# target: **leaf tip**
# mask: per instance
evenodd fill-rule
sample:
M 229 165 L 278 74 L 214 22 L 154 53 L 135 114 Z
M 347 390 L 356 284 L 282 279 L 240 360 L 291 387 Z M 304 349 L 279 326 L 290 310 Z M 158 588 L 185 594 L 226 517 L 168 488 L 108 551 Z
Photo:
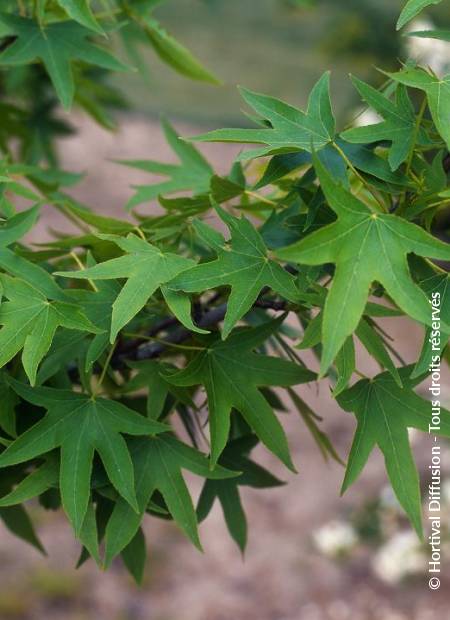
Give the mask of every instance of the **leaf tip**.
M 343 496 L 349 488 L 350 484 L 346 478 L 343 480 L 340 490 L 340 497 L 344 497 Z

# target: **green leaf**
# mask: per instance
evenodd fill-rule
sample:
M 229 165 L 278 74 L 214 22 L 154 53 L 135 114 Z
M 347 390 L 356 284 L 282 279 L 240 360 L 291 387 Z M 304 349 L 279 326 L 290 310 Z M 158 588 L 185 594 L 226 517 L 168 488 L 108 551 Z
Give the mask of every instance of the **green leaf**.
M 71 301 L 78 304 L 88 319 L 103 331 L 95 335 L 91 341 L 86 352 L 85 365 L 85 370 L 89 371 L 108 346 L 111 327 L 111 308 L 120 291 L 120 287 L 117 282 L 111 281 L 99 281 L 96 287 L 98 291 L 82 290 L 68 290 L 67 293 Z
M 248 486 L 261 489 L 266 488 L 273 488 L 285 484 L 268 471 L 250 459 L 248 455 L 258 442 L 257 438 L 250 435 L 231 441 L 225 449 L 220 459 L 220 464 L 232 469 L 242 472 L 237 478 L 206 480 L 199 498 L 197 508 L 197 516 L 199 521 L 203 521 L 209 513 L 216 499 L 220 502 L 229 533 L 238 546 L 241 552 L 245 551 L 247 539 L 247 522 L 239 492 L 239 486 Z
M 407 36 L 412 37 L 425 38 L 429 38 L 441 40 L 448 42 L 450 42 L 450 30 L 436 29 L 432 30 L 416 31 L 408 33 L 407 32 Z
M 147 558 L 147 553 L 145 536 L 141 528 L 139 528 L 132 540 L 128 544 L 121 553 L 123 561 L 127 569 L 133 577 L 138 585 L 142 584 Z
M 389 183 L 404 186 L 408 185 L 408 178 L 398 171 L 393 172 L 387 162 L 376 154 L 370 145 L 356 145 L 337 138 L 335 142 L 340 148 L 356 169 Z M 304 152 L 273 156 L 260 181 L 255 185 L 254 190 L 263 187 L 269 183 L 274 183 L 284 176 L 292 172 L 297 168 L 310 164 L 312 160 L 311 154 Z M 346 179 L 346 165 L 338 151 L 329 144 L 318 152 L 318 156 L 331 173 L 333 166 L 337 171 L 342 167 Z M 332 174 L 339 180 L 338 175 Z
M 369 85 L 352 76 L 352 81 L 363 99 L 379 114 L 384 118 L 382 122 L 368 126 L 352 128 L 342 133 L 341 137 L 349 142 L 361 144 L 386 140 L 392 143 L 389 153 L 389 162 L 393 172 L 406 160 L 414 145 L 416 138 L 416 120 L 414 108 L 405 88 L 401 86 L 397 89 L 395 102 L 390 101 L 387 97 Z
M 103 567 L 100 559 L 98 539 L 98 533 L 95 510 L 92 501 L 89 501 L 84 520 L 79 533 L 80 542 L 83 544 L 83 548 L 87 550 L 94 559 L 98 567 Z
M 120 291 L 120 287 L 118 283 L 113 281 L 99 281 L 96 286 L 96 292 L 86 289 L 80 290 L 69 289 L 66 293 L 68 297 L 73 303 L 77 303 L 88 319 L 102 330 L 102 333 L 96 334 L 89 344 L 86 351 L 83 346 L 83 353 L 85 352 L 84 366 L 85 372 L 89 372 L 94 364 L 100 357 L 108 347 L 109 341 L 109 335 L 111 328 L 111 308 Z M 66 344 L 62 344 L 58 351 L 51 351 L 46 361 L 54 354 L 56 366 L 59 369 L 67 356 Z M 77 345 L 83 344 L 85 337 L 81 336 L 77 341 L 72 341 L 72 354 L 76 351 Z M 87 259 L 87 266 L 90 267 L 97 263 L 89 253 Z
M 156 420 L 159 419 L 163 411 L 168 395 L 171 394 L 176 402 L 180 402 L 195 410 L 195 405 L 192 400 L 188 390 L 175 386 L 168 382 L 163 374 L 177 369 L 174 366 L 154 360 L 146 360 L 139 362 L 128 362 L 129 367 L 138 372 L 121 388 L 124 394 L 136 392 L 144 388 L 148 390 L 147 405 L 147 413 L 148 417 Z
M 193 56 L 191 52 L 170 35 L 154 18 L 146 18 L 144 22 L 145 30 L 154 49 L 160 58 L 179 73 L 191 79 L 211 83 L 217 85 L 222 83 L 211 73 Z
M 113 507 L 109 501 L 103 501 L 103 498 L 100 496 L 96 498 L 95 507 L 94 502 L 90 501 L 87 510 L 85 519 L 79 535 L 80 542 L 84 545 L 76 565 L 77 570 L 81 566 L 88 560 L 90 556 L 94 558 L 99 567 L 103 569 L 103 565 L 99 556 L 99 543 L 103 540 L 107 522 L 110 516 Z
M 200 292 L 220 286 L 227 286 L 231 287 L 223 329 L 223 339 L 227 338 L 233 327 L 250 309 L 263 289 L 268 287 L 285 298 L 294 302 L 299 300 L 299 292 L 295 284 L 295 279 L 273 260 L 269 259 L 267 249 L 259 233 L 246 217 L 236 218 L 220 208 L 216 208 L 219 216 L 227 225 L 231 233 L 231 239 L 228 245 L 222 237 L 221 249 L 218 245 L 218 236 L 213 240 L 217 254 L 217 260 L 204 263 L 183 272 L 170 283 L 171 288 L 188 292 Z
M 4 248 L 21 239 L 35 224 L 39 213 L 40 205 L 36 205 L 30 209 L 13 216 L 0 223 L 0 248 Z
M 18 254 L 7 248 L 0 248 L 0 267 L 7 272 L 26 282 L 31 286 L 37 289 L 49 299 L 57 301 L 67 301 L 67 295 L 56 283 L 53 277 L 44 269 L 38 265 L 27 260 Z
M 247 539 L 247 527 L 246 518 L 237 486 L 225 480 L 221 487 L 214 489 L 221 505 L 228 530 L 242 552 L 246 551 L 245 550 Z
M 387 351 L 384 343 L 381 337 L 376 330 L 374 326 L 375 324 L 368 318 L 363 318 L 360 322 L 356 330 L 356 335 L 371 356 L 384 368 L 389 371 L 391 375 L 399 386 L 402 387 L 402 382 L 399 373 Z
M 355 334 L 368 352 L 381 366 L 389 371 L 400 387 L 402 387 L 401 380 L 397 369 L 387 351 L 383 340 L 375 328 L 375 323 L 371 320 L 370 316 L 398 316 L 398 312 L 390 315 L 390 309 L 386 307 L 378 306 L 369 302 L 366 306 L 363 317 L 360 321 L 355 331 Z M 334 390 L 334 397 L 338 394 L 342 385 L 346 386 L 346 382 L 352 377 L 349 373 L 352 367 L 352 374 L 355 368 L 351 345 L 346 341 L 336 357 L 336 367 L 338 372 L 339 378 Z M 311 320 L 305 330 L 303 339 L 297 348 L 302 349 L 314 348 L 320 344 L 323 321 L 323 312 L 321 311 Z M 386 310 L 387 314 L 383 314 Z
M 156 438 L 130 441 L 130 449 L 136 474 L 136 493 L 139 511 L 135 513 L 126 502 L 119 499 L 113 511 L 106 530 L 105 564 L 108 566 L 114 557 L 126 546 L 136 533 L 153 493 L 157 490 L 161 493 L 174 520 L 194 545 L 201 549 L 201 545 L 198 536 L 196 515 L 189 492 L 181 472 L 183 468 L 197 475 L 208 478 L 228 478 L 238 474 L 219 466 L 212 469 L 206 456 L 168 434 L 163 434 Z
M 16 437 L 16 420 L 15 407 L 17 403 L 17 398 L 15 394 L 11 389 L 8 382 L 6 373 L 2 371 L 0 374 L 0 427 L 12 437 Z
M 267 401 L 258 388 L 270 386 L 290 386 L 314 380 L 315 374 L 299 365 L 283 360 L 253 353 L 252 350 L 263 343 L 280 324 L 278 320 L 254 329 L 237 330 L 225 342 L 213 337 L 203 352 L 199 353 L 185 368 L 177 373 L 167 376 L 168 381 L 179 386 L 188 386 L 201 384 L 205 387 L 208 397 L 209 423 L 211 439 L 211 461 L 215 465 L 227 442 L 230 426 L 230 413 L 233 408 L 239 411 L 261 440 L 287 467 L 294 470 L 285 434 L 282 427 Z
M 323 350 L 321 364 L 321 375 L 325 374 L 347 338 L 355 331 L 365 307 L 370 291 L 371 285 L 375 280 L 384 286 L 387 293 L 403 311 L 419 322 L 429 325 L 431 318 L 428 300 L 424 293 L 412 280 L 407 262 L 407 255 L 411 253 L 421 256 L 450 260 L 450 246 L 434 238 L 419 227 L 395 215 L 371 212 L 368 207 L 340 185 L 336 184 L 317 158 L 315 166 L 325 195 L 329 204 L 338 216 L 337 221 L 313 233 L 295 244 L 276 252 L 281 259 L 309 265 L 336 263 L 335 274 L 325 303 L 322 334 Z
M 306 402 L 292 389 L 288 388 L 287 390 L 291 398 L 294 405 L 312 436 L 323 457 L 326 462 L 331 458 L 343 466 L 343 463 L 327 434 L 321 429 L 317 422 L 321 422 L 322 418 L 316 414 Z
M 112 259 L 77 272 L 57 272 L 56 275 L 71 278 L 80 279 L 105 280 L 123 278 L 128 279 L 112 306 L 111 335 L 110 339 L 113 343 L 119 331 L 144 307 L 148 300 L 161 285 L 170 281 L 177 275 L 195 263 L 191 260 L 172 253 L 164 253 L 158 248 L 130 233 L 126 238 L 117 237 L 110 235 L 102 235 L 101 238 L 111 240 L 123 250 L 126 254 L 118 258 Z
M 36 385 L 43 385 L 50 379 L 56 376 L 61 382 L 60 387 L 66 387 L 70 385 L 70 375 L 71 371 L 75 366 L 81 371 L 80 376 L 80 381 L 83 377 L 82 362 L 85 358 L 86 354 L 86 350 L 89 345 L 89 341 L 84 333 L 77 331 L 64 329 L 56 333 L 49 350 L 39 367 L 36 380 Z M 109 337 L 107 332 L 101 334 L 97 334 L 94 338 L 101 337 L 105 338 L 107 347 L 109 343 Z M 67 381 L 67 385 L 62 385 Z
M 338 379 L 333 390 L 333 396 L 335 397 L 345 389 L 347 388 L 350 380 L 355 370 L 356 365 L 355 356 L 355 350 L 353 338 L 350 336 L 344 343 L 344 344 L 336 357 L 336 368 L 338 375 Z
M 87 37 L 91 35 L 91 31 L 72 21 L 52 23 L 43 27 L 34 20 L 3 13 L 0 16 L 0 24 L 3 36 L 15 36 L 15 40 L 0 54 L 0 65 L 13 66 L 18 66 L 31 63 L 38 59 L 43 63 L 61 102 L 66 109 L 70 109 L 74 96 L 75 88 L 71 65 L 73 61 L 78 60 L 107 69 L 114 71 L 121 71 L 129 69 L 111 55 L 108 51 L 87 41 Z
M 76 305 L 59 301 L 50 301 L 38 290 L 20 279 L 0 274 L 0 281 L 3 287 L 5 297 L 9 300 L 0 306 L 0 323 L 3 327 L 0 331 L 0 368 L 9 361 L 22 349 L 22 362 L 30 383 L 34 385 L 39 364 L 51 346 L 56 330 L 60 327 L 96 333 L 100 331 L 80 310 Z
M 166 140 L 180 161 L 180 165 L 163 163 L 152 160 L 136 160 L 120 161 L 119 163 L 153 174 L 169 177 L 169 180 L 149 185 L 136 186 L 136 193 L 128 202 L 127 209 L 132 209 L 140 204 L 154 200 L 160 195 L 167 195 L 177 192 L 191 190 L 194 196 L 208 191 L 213 170 L 209 164 L 197 149 L 192 145 L 182 140 L 168 121 L 163 119 L 162 124 Z
M 98 453 L 111 483 L 119 493 L 133 508 L 137 509 L 133 468 L 129 452 L 122 433 L 129 435 L 151 435 L 168 430 L 166 426 L 143 417 L 116 401 L 93 397 L 69 391 L 49 388 L 33 388 L 10 379 L 11 385 L 20 396 L 27 401 L 47 409 L 47 415 L 15 440 L 0 456 L 0 468 L 28 461 L 59 447 L 61 451 L 61 460 L 59 481 L 63 506 L 77 534 L 79 534 L 85 517 L 90 495 L 90 483 L 94 453 Z
M 99 232 L 107 234 L 116 234 L 120 235 L 132 232 L 136 230 L 136 226 L 127 221 L 103 216 L 96 213 L 78 202 L 68 195 L 59 192 L 52 195 L 52 199 L 56 207 L 60 209 L 64 213 L 68 213 L 78 219 L 87 224 L 96 228 Z
M 29 516 L 22 506 L 12 506 L 10 507 L 0 509 L 0 517 L 8 529 L 17 537 L 30 544 L 45 555 L 45 550 L 37 536 Z
M 438 131 L 450 150 L 450 125 L 448 121 L 450 106 L 450 75 L 440 78 L 422 69 L 417 69 L 411 68 L 395 73 L 386 73 L 390 78 L 402 84 L 425 91 L 427 95 L 428 103 L 433 120 Z
M 197 237 L 203 245 L 217 253 L 223 251 L 225 240 L 221 232 L 210 226 L 203 220 L 196 218 L 191 223 Z M 221 214 L 220 209 L 217 213 Z
M 419 535 L 422 535 L 421 502 L 418 473 L 409 444 L 408 428 L 415 428 L 428 433 L 431 420 L 431 403 L 424 400 L 414 393 L 407 383 L 406 368 L 401 375 L 405 386 L 402 390 L 389 373 L 383 373 L 370 380 L 364 379 L 338 397 L 338 402 L 345 410 L 354 412 L 358 423 L 349 457 L 345 478 L 343 483 L 342 492 L 355 482 L 364 467 L 371 452 L 377 444 L 384 456 L 388 475 L 396 496 L 411 520 Z M 450 438 L 450 412 L 441 408 L 441 429 L 439 434 Z
M 257 151 L 257 156 L 266 155 L 277 152 L 292 152 L 300 150 L 311 151 L 312 147 L 316 149 L 322 148 L 333 140 L 335 132 L 335 122 L 330 102 L 329 87 L 329 73 L 324 73 L 311 92 L 306 113 L 283 102 L 273 97 L 256 93 L 245 89 L 241 89 L 242 98 L 266 121 L 270 121 L 270 128 L 248 129 L 219 129 L 191 139 L 202 142 L 231 142 L 260 144 L 267 145 L 262 149 Z M 253 150 L 244 155 L 254 156 Z
M 45 14 L 45 11 L 48 0 L 36 0 L 36 15 L 40 24 L 44 21 Z
M 408 0 L 401 13 L 398 19 L 397 24 L 397 30 L 401 29 L 404 26 L 420 13 L 423 9 L 431 5 L 435 5 L 439 4 L 443 0 Z
M 188 329 L 193 332 L 203 334 L 209 333 L 208 330 L 205 330 L 196 326 L 193 322 L 191 314 L 191 305 L 189 297 L 180 291 L 175 290 L 167 285 L 161 286 L 161 291 L 169 309 L 180 322 Z
M 215 174 L 211 179 L 211 194 L 212 200 L 219 204 L 229 201 L 245 193 L 246 189 L 245 182 L 245 178 L 243 184 L 234 181 L 227 177 L 221 177 Z
M 87 318 L 98 327 L 101 332 L 94 335 L 93 339 L 88 342 L 85 334 L 65 330 L 56 334 L 51 347 L 39 370 L 37 378 L 38 384 L 42 384 L 63 368 L 68 368 L 68 362 L 77 361 L 80 366 L 84 365 L 84 372 L 89 372 L 93 365 L 107 348 L 109 343 L 109 335 L 111 328 L 111 307 L 120 291 L 120 287 L 117 282 L 101 281 L 97 284 L 95 292 L 85 289 L 70 289 L 66 291 L 67 301 L 77 305 Z M 89 267 L 96 264 L 89 254 L 86 262 Z
M 21 480 L 19 484 L 11 491 L 0 499 L 0 507 L 7 507 L 23 503 L 40 495 L 50 488 L 58 485 L 58 479 L 59 463 L 51 453 L 45 462 L 27 476 Z
M 420 281 L 420 285 L 430 300 L 434 295 L 439 301 L 439 311 L 435 315 L 439 320 L 450 316 L 450 276 L 447 274 L 436 274 L 434 273 L 425 279 Z M 419 377 L 423 374 L 429 372 L 429 368 L 433 356 L 442 354 L 448 343 L 450 336 L 450 331 L 439 334 L 439 344 L 436 351 L 430 339 L 432 336 L 432 328 L 428 328 L 426 331 L 422 348 L 419 358 L 415 366 L 411 378 Z M 430 313 L 434 310 L 430 305 Z
M 86 27 L 98 33 L 103 34 L 103 30 L 94 16 L 90 8 L 89 0 L 57 0 L 58 4 L 65 10 L 69 17 Z

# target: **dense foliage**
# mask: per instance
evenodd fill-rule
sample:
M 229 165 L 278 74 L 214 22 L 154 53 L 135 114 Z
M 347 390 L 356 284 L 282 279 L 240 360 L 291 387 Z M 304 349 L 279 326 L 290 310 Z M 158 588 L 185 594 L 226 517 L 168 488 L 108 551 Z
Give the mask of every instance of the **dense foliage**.
M 158 23 L 153 13 L 159 0 L 6 0 L 0 15 L 1 120 L 0 337 L 1 516 L 12 532 L 41 548 L 23 503 L 35 497 L 46 510 L 62 507 L 83 547 L 80 564 L 90 556 L 106 567 L 119 554 L 139 582 L 147 554 L 141 524 L 145 517 L 172 519 L 199 549 L 198 522 L 206 518 L 216 499 L 220 502 L 230 534 L 243 551 L 248 530 L 238 487 L 269 488 L 282 482 L 251 459 L 251 452 L 260 442 L 291 470 L 296 471 L 279 416 L 286 406 L 296 409 L 326 459 L 341 460 L 315 414 L 295 386 L 321 380 L 329 381 L 340 408 L 355 415 L 357 423 L 342 490 L 356 481 L 373 449 L 381 449 L 392 488 L 419 535 L 423 535 L 419 478 L 408 440 L 409 427 L 428 432 L 432 405 L 413 391 L 426 375 L 433 356 L 447 359 L 450 328 L 449 244 L 450 76 L 440 76 L 411 62 L 386 76 L 380 91 L 354 77 L 353 82 L 364 103 L 381 117 L 375 124 L 337 131 L 331 103 L 329 73 L 317 80 L 305 112 L 270 96 L 241 89 L 254 127 L 218 130 L 185 140 L 164 120 L 164 135 L 180 162 L 130 161 L 122 163 L 163 177 L 162 182 L 137 187 L 122 221 L 99 215 L 72 198 L 69 189 L 80 177 L 60 169 L 54 141 L 73 130 L 57 113 L 60 104 L 68 111 L 75 103 L 108 128 L 113 124 L 110 110 L 125 104 L 107 80 L 109 72 L 131 70 L 115 56 L 119 41 L 134 59 L 145 41 L 166 64 L 188 78 L 216 83 L 216 78 Z M 403 315 L 423 325 L 425 341 L 416 364 L 405 366 L 382 320 Z M 257 146 L 242 151 L 226 176 L 218 176 L 193 143 L 210 141 L 248 143 Z M 34 245 L 25 242 L 43 210 L 57 208 L 74 226 L 73 235 L 56 234 L 53 241 Z M 354 347 L 361 345 L 380 367 L 380 374 L 366 378 L 357 367 Z M 397 25 L 403 27 L 433 0 L 409 0 Z M 205 480 L 195 508 L 182 472 L 189 471 Z M 440 299 L 440 342 L 432 318 L 430 298 Z M 440 434 L 450 437 L 450 413 L 442 408 Z M 411 35 L 450 40 L 450 31 L 441 30 Z M 307 368 L 302 355 L 308 349 L 318 361 Z

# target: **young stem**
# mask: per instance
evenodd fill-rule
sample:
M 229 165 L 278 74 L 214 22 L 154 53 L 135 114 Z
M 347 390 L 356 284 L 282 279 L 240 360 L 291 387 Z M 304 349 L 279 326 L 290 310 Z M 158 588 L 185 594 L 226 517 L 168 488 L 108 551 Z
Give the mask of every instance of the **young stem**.
M 85 267 L 74 251 L 70 252 L 70 255 L 76 263 L 80 269 L 81 270 L 85 270 Z M 95 284 L 91 279 L 87 280 L 89 284 L 94 291 L 94 292 L 98 292 L 98 288 Z
M 411 145 L 408 155 L 406 166 L 405 175 L 407 176 L 411 173 L 411 168 L 414 156 L 415 148 L 416 143 L 420 129 L 420 127 L 427 105 L 427 97 L 424 97 L 418 114 L 416 119 L 415 124 L 413 135 L 413 139 Z M 398 210 L 398 216 L 403 212 L 406 205 L 406 201 L 408 193 L 406 190 L 402 193 Z
M 262 202 L 270 205 L 274 207 L 278 208 L 283 205 L 281 205 L 270 199 L 257 193 L 250 190 L 245 190 L 245 194 L 250 197 L 252 197 Z
M 162 339 L 157 337 L 151 336 L 135 333 L 129 332 L 122 334 L 127 337 L 133 338 L 137 338 L 146 341 L 150 341 L 155 342 L 171 347 L 183 350 L 202 351 L 204 350 L 204 347 L 191 346 L 172 343 L 170 341 Z
M 102 384 L 104 380 L 109 366 L 116 346 L 115 342 L 111 347 L 104 364 L 99 378 L 92 395 L 93 395 L 94 399 L 98 394 L 101 388 Z
M 25 17 L 26 15 L 26 8 L 24 2 L 24 0 L 17 0 L 18 7 L 19 9 L 19 13 L 21 17 Z
M 405 174 L 408 175 L 410 171 L 413 159 L 415 147 L 423 118 L 427 105 L 427 97 L 424 97 L 418 114 L 416 120 L 413 135 L 413 139 L 408 156 Z
M 347 165 L 356 177 L 362 184 L 367 189 L 377 202 L 380 206 L 383 212 L 387 211 L 386 205 L 383 202 L 375 193 L 371 187 L 364 178 L 357 170 L 344 152 L 339 145 L 335 142 L 333 142 L 332 145 L 335 149 L 341 156 Z
M 369 377 L 363 373 L 362 373 L 356 369 L 355 368 L 354 372 L 356 375 L 363 379 L 369 379 Z
M 146 241 L 145 235 L 144 234 L 141 229 L 137 226 L 136 225 L 135 229 L 138 235 L 142 240 Z

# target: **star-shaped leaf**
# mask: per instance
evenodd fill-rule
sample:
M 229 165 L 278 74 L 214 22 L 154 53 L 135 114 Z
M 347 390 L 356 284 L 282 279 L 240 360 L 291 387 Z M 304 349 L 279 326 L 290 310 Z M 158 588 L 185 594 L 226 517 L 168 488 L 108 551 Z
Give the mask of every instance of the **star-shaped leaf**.
M 384 95 L 369 85 L 353 77 L 352 81 L 362 97 L 374 110 L 384 118 L 382 122 L 366 126 L 353 128 L 343 132 L 340 137 L 352 143 L 365 144 L 380 141 L 388 141 L 392 143 L 389 153 L 389 163 L 393 172 L 407 159 L 416 139 L 416 120 L 414 108 L 408 95 L 406 88 L 401 86 L 397 89 L 395 102 L 393 102 Z
M 9 300 L 0 306 L 0 323 L 3 327 L 0 331 L 0 368 L 9 361 L 22 349 L 22 362 L 30 383 L 34 385 L 39 364 L 49 349 L 56 331 L 60 327 L 96 333 L 101 331 L 84 315 L 77 305 L 59 301 L 49 301 L 46 296 L 37 289 L 20 279 L 0 274 L 0 280 L 5 297 Z
M 256 151 L 251 150 L 243 155 L 247 157 L 260 156 L 281 152 L 294 152 L 300 150 L 311 151 L 311 147 L 318 149 L 333 141 L 335 133 L 335 122 L 330 102 L 329 87 L 329 73 L 324 73 L 311 92 L 306 113 L 273 97 L 253 92 L 246 89 L 240 89 L 242 96 L 246 103 L 260 115 L 262 119 L 271 125 L 256 129 L 220 129 L 193 138 L 193 140 L 204 142 L 230 142 L 262 144 L 267 146 Z
M 289 468 L 293 467 L 285 434 L 271 407 L 258 388 L 269 386 L 289 386 L 312 381 L 315 377 L 314 373 L 296 364 L 281 359 L 253 353 L 252 350 L 263 344 L 280 324 L 279 319 L 254 329 L 238 330 L 225 341 L 213 337 L 203 352 L 199 353 L 184 369 L 167 377 L 168 381 L 179 386 L 204 385 L 208 396 L 209 423 L 211 439 L 211 461 L 215 465 L 227 442 L 230 426 L 230 414 L 233 407 L 239 411 L 264 444 Z
M 299 292 L 295 284 L 295 279 L 276 262 L 269 258 L 266 246 L 259 233 L 246 217 L 236 218 L 220 208 L 216 208 L 218 213 L 231 231 L 231 239 L 228 245 L 218 231 L 207 232 L 207 226 L 199 224 L 200 235 L 209 235 L 209 243 L 217 253 L 217 259 L 194 267 L 182 273 L 170 283 L 171 288 L 191 292 L 200 292 L 220 286 L 227 286 L 231 287 L 223 330 L 223 338 L 227 337 L 234 326 L 250 309 L 264 287 L 268 287 L 288 300 L 295 302 L 299 300 Z
M 24 400 L 47 409 L 45 417 L 16 439 L 0 456 L 0 468 L 28 461 L 57 448 L 61 450 L 61 460 L 59 481 L 63 506 L 76 532 L 82 527 L 90 496 L 90 484 L 94 455 L 98 453 L 111 483 L 119 493 L 134 509 L 138 509 L 135 491 L 133 466 L 127 446 L 122 434 L 133 435 L 151 435 L 165 431 L 168 427 L 155 421 L 147 419 L 118 402 L 68 391 L 43 387 L 33 388 L 10 379 L 13 388 Z
M 435 126 L 450 150 L 450 125 L 449 121 L 450 99 L 450 74 L 440 78 L 422 69 L 413 69 L 405 69 L 400 72 L 387 74 L 390 78 L 405 85 L 422 90 L 426 92 L 430 110 Z
M 373 449 L 377 444 L 384 456 L 388 475 L 398 500 L 405 510 L 418 533 L 422 534 L 421 503 L 418 474 L 409 443 L 408 428 L 415 428 L 428 433 L 431 420 L 431 403 L 418 396 L 408 384 L 407 374 L 411 369 L 406 368 L 401 371 L 404 388 L 400 388 L 389 373 L 383 373 L 370 380 L 364 379 L 337 397 L 338 402 L 345 410 L 354 412 L 358 423 L 350 453 L 342 489 L 343 492 L 357 480 Z M 440 435 L 450 437 L 450 412 L 441 407 L 441 424 Z
M 245 549 L 247 540 L 247 522 L 239 491 L 239 486 L 248 486 L 256 488 L 271 488 L 285 484 L 249 458 L 249 453 L 258 443 L 256 436 L 248 435 L 232 441 L 226 447 L 220 459 L 220 464 L 228 468 L 242 472 L 238 477 L 225 479 L 206 479 L 198 502 L 197 513 L 199 521 L 203 521 L 209 513 L 216 499 L 220 502 L 229 533 L 243 553 Z
M 167 195 L 182 191 L 191 191 L 194 196 L 208 191 L 211 178 L 214 173 L 210 165 L 194 146 L 180 139 L 177 133 L 167 120 L 163 120 L 162 125 L 167 142 L 179 159 L 181 164 L 173 164 L 163 163 L 152 160 L 132 160 L 118 162 L 130 167 L 135 168 L 154 174 L 168 177 L 168 180 L 150 185 L 135 186 L 136 192 L 127 204 L 127 208 L 131 209 L 140 204 L 154 200 L 160 195 Z
M 161 285 L 170 281 L 178 274 L 194 265 L 194 261 L 172 253 L 164 253 L 158 248 L 130 233 L 126 238 L 116 237 L 112 235 L 101 235 L 102 238 L 114 241 L 126 254 L 118 258 L 115 258 L 77 272 L 57 272 L 57 275 L 78 279 L 105 280 L 123 278 L 128 279 L 112 306 L 111 343 L 115 340 L 119 331 L 141 310 L 152 295 Z
M 211 470 L 208 458 L 197 450 L 181 442 L 168 433 L 149 439 L 135 439 L 130 441 L 130 450 L 136 474 L 136 493 L 139 511 L 133 511 L 129 504 L 120 498 L 116 504 L 106 529 L 106 540 L 105 563 L 108 566 L 114 557 L 125 547 L 135 534 L 145 513 L 152 495 L 157 490 L 161 493 L 169 511 L 175 521 L 194 544 L 201 549 L 197 528 L 197 519 L 191 497 L 180 470 L 185 469 L 199 476 L 210 479 L 221 479 L 235 477 L 239 473 L 225 468 L 219 465 Z
M 0 17 L 1 35 L 6 36 L 15 36 L 15 40 L 0 54 L 0 65 L 7 65 L 11 66 L 28 64 L 38 59 L 43 63 L 59 98 L 65 108 L 69 109 L 73 101 L 75 89 L 71 63 L 76 60 L 114 71 L 128 70 L 126 66 L 121 63 L 104 49 L 89 42 L 86 37 L 93 35 L 90 30 L 73 21 L 58 22 L 43 26 L 32 19 L 1 13 Z
M 298 242 L 276 253 L 281 259 L 309 265 L 318 265 L 326 263 L 336 263 L 336 269 L 324 308 L 322 335 L 323 349 L 321 364 L 321 375 L 325 374 L 348 336 L 354 332 L 360 320 L 369 295 L 371 285 L 375 280 L 384 286 L 387 293 L 403 311 L 419 322 L 429 325 L 431 318 L 429 302 L 423 291 L 412 280 L 407 262 L 407 255 L 412 252 L 419 256 L 450 260 L 450 245 L 435 239 L 418 226 L 394 215 L 373 212 L 363 203 L 340 185 L 336 184 L 328 172 L 316 157 L 315 166 L 327 201 L 338 217 L 337 221 L 315 232 Z

